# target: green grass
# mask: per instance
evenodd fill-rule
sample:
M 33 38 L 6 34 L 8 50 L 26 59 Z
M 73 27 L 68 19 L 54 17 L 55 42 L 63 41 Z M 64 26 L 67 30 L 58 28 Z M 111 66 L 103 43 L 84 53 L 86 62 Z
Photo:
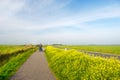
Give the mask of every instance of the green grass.
M 34 46 L 29 46 L 17 45 L 0 45 L 0 55 L 11 54 L 21 51 L 27 50 L 28 49 Z
M 36 49 L 37 48 L 33 48 L 33 49 L 28 50 L 22 53 L 17 55 L 17 56 L 12 57 L 6 64 L 0 67 L 0 80 L 9 80 L 10 77 L 14 74 L 15 74 L 15 73 L 18 69 L 27 59 Z
M 11 59 L 11 57 L 16 56 L 19 54 L 24 52 L 30 49 L 35 48 L 34 46 L 26 46 L 16 45 L 18 46 L 14 45 L 0 45 L 0 66 L 2 66 L 3 65 Z
M 50 67 L 53 72 L 56 76 L 58 80 L 119 80 L 120 78 L 120 61 L 114 58 L 108 58 L 96 57 L 92 56 L 79 52 L 75 50 L 67 50 L 67 51 L 60 49 L 49 46 L 47 47 L 46 48 L 46 49 L 45 53 Z
M 118 54 L 119 56 L 120 52 L 120 46 L 116 46 L 118 45 L 114 46 L 106 45 L 107 46 L 103 45 L 99 46 L 101 45 L 95 46 L 89 46 L 85 45 L 87 46 L 84 45 L 82 46 L 62 46 L 59 48 L 66 48 L 80 50 L 91 51 L 96 52 L 107 53 L 114 54 Z

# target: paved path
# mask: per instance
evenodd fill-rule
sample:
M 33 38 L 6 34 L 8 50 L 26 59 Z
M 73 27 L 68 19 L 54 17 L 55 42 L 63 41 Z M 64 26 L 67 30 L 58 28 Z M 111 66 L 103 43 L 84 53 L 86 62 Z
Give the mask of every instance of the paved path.
M 32 55 L 21 67 L 14 76 L 12 76 L 10 80 L 55 80 L 55 79 L 48 66 L 48 64 L 45 57 L 44 53 L 42 52 L 36 51 L 38 52 L 36 52 L 33 54 Z

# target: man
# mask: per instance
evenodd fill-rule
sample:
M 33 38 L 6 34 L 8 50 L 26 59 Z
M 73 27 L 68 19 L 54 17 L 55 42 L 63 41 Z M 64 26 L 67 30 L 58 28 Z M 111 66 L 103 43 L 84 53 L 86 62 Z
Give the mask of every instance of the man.
M 43 51 L 42 44 L 39 44 L 39 51 Z

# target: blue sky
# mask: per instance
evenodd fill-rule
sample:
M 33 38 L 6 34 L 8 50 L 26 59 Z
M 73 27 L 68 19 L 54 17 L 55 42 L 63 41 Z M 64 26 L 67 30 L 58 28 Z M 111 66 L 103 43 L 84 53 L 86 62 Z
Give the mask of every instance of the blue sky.
M 0 0 L 0 44 L 39 44 L 37 43 L 50 44 L 58 43 L 65 44 L 120 44 L 120 0 Z

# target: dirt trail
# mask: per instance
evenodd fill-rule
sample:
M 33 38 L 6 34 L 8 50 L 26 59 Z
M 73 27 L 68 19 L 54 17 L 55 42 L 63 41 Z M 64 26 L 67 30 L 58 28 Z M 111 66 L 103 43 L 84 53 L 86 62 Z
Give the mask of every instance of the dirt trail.
M 55 80 L 55 79 L 48 66 L 48 64 L 45 57 L 44 53 L 42 52 L 36 51 L 38 52 L 36 52 L 33 54 L 32 55 L 21 67 L 16 73 L 14 76 L 12 76 L 10 80 Z

